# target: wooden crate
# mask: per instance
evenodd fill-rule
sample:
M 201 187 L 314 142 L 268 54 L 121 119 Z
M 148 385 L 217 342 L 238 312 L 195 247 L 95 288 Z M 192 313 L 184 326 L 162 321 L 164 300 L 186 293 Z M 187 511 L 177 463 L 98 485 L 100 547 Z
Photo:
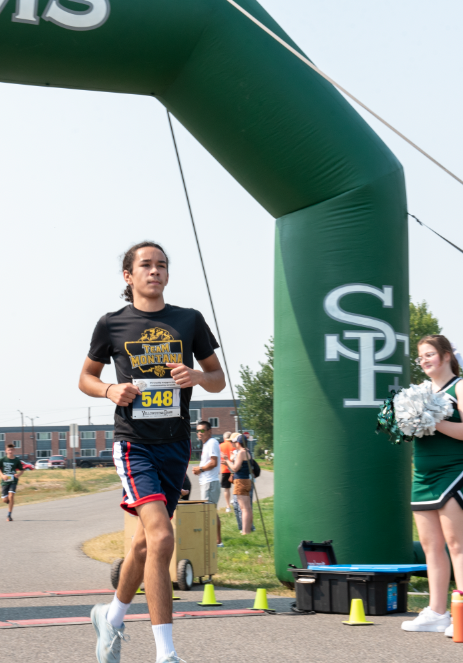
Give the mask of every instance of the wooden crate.
M 172 521 L 175 539 L 175 547 L 170 566 L 171 581 L 177 582 L 177 567 L 180 560 L 187 559 L 191 562 L 195 578 L 214 575 L 217 571 L 217 514 L 215 505 L 202 501 L 180 501 L 174 514 Z M 132 516 L 125 512 L 125 555 L 128 554 L 139 517 Z

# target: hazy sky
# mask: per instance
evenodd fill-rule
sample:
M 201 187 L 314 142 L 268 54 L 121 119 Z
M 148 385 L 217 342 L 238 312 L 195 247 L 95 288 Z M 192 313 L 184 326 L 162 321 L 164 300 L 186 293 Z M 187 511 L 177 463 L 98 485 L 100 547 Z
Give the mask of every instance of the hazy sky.
M 0 101 L 2 110 L 0 163 L 2 222 L 1 262 L 3 270 L 1 340 L 5 349 L 0 411 L 0 426 L 20 424 L 17 408 L 37 418 L 36 424 L 86 422 L 86 406 L 92 405 L 92 423 L 110 423 L 113 409 L 106 401 L 89 399 L 77 390 L 78 377 L 96 321 L 103 313 L 123 307 L 119 255 L 133 243 L 148 238 L 164 243 L 171 260 L 171 279 L 166 294 L 167 302 L 200 309 L 212 327 L 213 323 L 163 107 L 151 98 L 0 84 Z M 263 0 L 264 7 L 323 70 L 462 178 L 463 54 L 463 3 L 450 0 L 439 6 L 429 0 L 335 1 Z M 273 332 L 273 220 L 178 123 L 174 123 L 234 385 L 237 381 L 240 363 L 256 368 L 264 356 L 264 345 Z M 410 225 L 410 290 L 414 302 L 426 299 L 451 340 L 463 347 L 459 292 L 463 255 L 411 220 Z M 409 211 L 463 248 L 462 204 L 463 188 L 376 121 L 362 113 L 402 162 L 406 175 Z M 113 381 L 113 368 L 106 368 L 102 379 Z M 230 398 L 229 388 L 219 396 Z

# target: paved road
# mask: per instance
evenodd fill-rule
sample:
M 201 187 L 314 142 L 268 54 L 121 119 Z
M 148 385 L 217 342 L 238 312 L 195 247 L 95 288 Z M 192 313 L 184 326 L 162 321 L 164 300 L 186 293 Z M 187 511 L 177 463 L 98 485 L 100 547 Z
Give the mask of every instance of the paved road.
M 14 523 L 5 522 L 6 510 L 0 509 L 0 558 L 4 566 L 4 560 L 10 560 L 13 566 L 10 572 L 1 574 L 0 593 L 53 590 L 100 589 L 109 587 L 108 565 L 90 559 L 83 554 L 80 548 L 84 541 L 99 535 L 123 529 L 123 512 L 119 506 L 121 494 L 118 489 L 90 495 L 36 504 L 14 507 Z M 273 494 L 273 472 L 263 471 L 257 482 L 260 497 L 264 498 Z M 200 499 L 198 480 L 190 469 L 189 474 L 192 481 L 192 499 Z M 225 506 L 222 494 L 220 506 Z

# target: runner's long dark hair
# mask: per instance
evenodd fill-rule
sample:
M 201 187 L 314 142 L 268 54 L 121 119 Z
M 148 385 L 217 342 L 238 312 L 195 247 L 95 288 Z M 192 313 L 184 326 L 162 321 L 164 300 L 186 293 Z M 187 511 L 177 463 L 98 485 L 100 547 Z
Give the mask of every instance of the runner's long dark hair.
M 159 244 L 149 241 L 144 241 L 129 248 L 122 258 L 122 271 L 127 271 L 132 275 L 133 264 L 136 253 L 140 248 L 150 247 L 158 249 L 163 252 L 166 258 L 167 270 L 169 269 L 169 259 L 165 251 Z M 131 285 L 127 285 L 120 297 L 133 304 L 133 294 Z
M 460 368 L 457 360 L 455 356 L 451 345 L 449 341 L 445 336 L 437 334 L 433 334 L 423 337 L 418 343 L 418 348 L 425 343 L 433 346 L 436 350 L 442 362 L 445 353 L 450 353 L 450 367 L 455 376 L 460 376 Z

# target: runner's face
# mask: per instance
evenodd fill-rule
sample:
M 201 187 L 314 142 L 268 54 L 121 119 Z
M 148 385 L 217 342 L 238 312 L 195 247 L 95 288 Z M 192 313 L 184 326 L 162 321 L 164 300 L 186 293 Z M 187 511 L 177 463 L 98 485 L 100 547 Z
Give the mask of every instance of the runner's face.
M 127 283 L 133 287 L 134 292 L 143 297 L 152 299 L 156 299 L 161 296 L 169 279 L 166 257 L 163 252 L 158 249 L 151 247 L 145 247 L 136 251 L 131 274 L 126 270 L 124 272 L 124 278 Z
M 14 456 L 14 449 L 9 447 L 6 450 L 6 454 L 8 458 L 13 458 Z
M 442 361 L 435 347 L 430 344 L 424 343 L 419 346 L 418 351 L 418 356 L 422 358 L 421 367 L 428 377 L 436 377 L 449 362 L 450 358 L 450 353 L 445 353 Z

